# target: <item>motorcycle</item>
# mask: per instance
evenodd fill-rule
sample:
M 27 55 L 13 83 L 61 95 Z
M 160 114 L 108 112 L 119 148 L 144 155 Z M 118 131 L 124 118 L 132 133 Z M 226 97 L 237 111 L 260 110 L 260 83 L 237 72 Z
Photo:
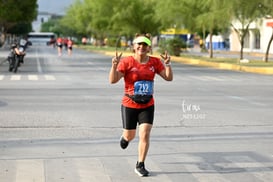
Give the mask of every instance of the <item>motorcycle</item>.
M 16 73 L 21 64 L 24 63 L 25 49 L 25 47 L 24 46 L 20 46 L 18 49 L 17 44 L 12 44 L 11 47 L 10 52 L 7 59 L 8 59 L 9 65 L 9 71 L 12 72 L 12 70 L 15 74 Z

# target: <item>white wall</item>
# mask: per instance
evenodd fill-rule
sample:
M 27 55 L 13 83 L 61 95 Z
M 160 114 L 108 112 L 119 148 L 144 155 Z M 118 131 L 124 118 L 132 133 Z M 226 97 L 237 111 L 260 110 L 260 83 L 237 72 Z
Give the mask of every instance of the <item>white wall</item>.
M 35 33 L 36 32 L 40 32 L 41 28 L 42 20 L 44 21 L 42 22 L 47 22 L 50 18 L 52 15 L 47 13 L 39 13 L 36 20 L 32 22 L 32 27 Z
M 249 44 L 245 46 L 244 51 L 249 52 L 258 52 L 265 53 L 267 48 L 268 43 L 272 33 L 272 27 L 268 27 L 267 24 L 267 22 L 273 22 L 273 19 L 263 19 L 253 23 L 251 23 L 249 29 L 248 38 L 247 36 L 248 41 L 244 43 L 248 43 Z M 240 47 L 241 48 L 237 33 L 235 32 L 233 28 L 231 29 L 230 40 L 230 50 L 233 51 L 240 51 Z M 255 48 L 255 31 L 259 31 L 260 33 L 260 48 Z M 240 28 L 241 27 L 240 23 L 236 22 L 233 23 L 233 24 L 236 28 Z M 271 44 L 270 52 L 268 53 L 273 53 L 273 44 Z

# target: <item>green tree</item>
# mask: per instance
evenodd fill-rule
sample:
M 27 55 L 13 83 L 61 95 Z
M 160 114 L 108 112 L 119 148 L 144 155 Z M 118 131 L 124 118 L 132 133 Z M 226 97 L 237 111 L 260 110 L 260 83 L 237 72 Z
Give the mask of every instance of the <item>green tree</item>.
M 41 28 L 41 32 L 52 32 L 56 33 L 57 32 L 53 30 L 58 24 L 58 19 L 51 19 L 53 18 L 50 19 L 46 22 L 42 23 Z
M 186 16 L 189 11 L 188 7 L 185 7 L 185 6 L 187 2 L 186 0 L 158 0 L 155 4 L 155 19 L 161 23 L 159 28 L 162 30 L 170 28 L 180 27 L 184 27 L 185 25 L 185 21 L 187 21 Z M 193 18 L 194 17 L 190 17 L 189 21 L 191 21 Z M 188 3 L 194 2 L 192 1 L 188 1 Z M 195 11 L 190 11 L 191 13 Z M 168 6 L 167 8 L 165 7 Z
M 99 40 L 99 45 L 101 45 L 103 44 L 104 40 L 111 31 L 111 17 L 113 16 L 114 12 L 113 8 L 117 0 L 113 0 L 111 1 L 107 0 L 103 0 L 97 1 L 89 0 L 87 5 L 91 11 L 91 20 L 89 23 L 89 27 L 88 27 L 94 36 L 95 38 Z
M 273 16 L 273 1 L 271 0 L 264 0 L 260 5 L 260 7 L 265 16 L 270 17 L 272 18 Z M 267 62 L 268 62 L 269 52 L 273 39 L 273 26 L 272 28 L 272 33 L 269 39 L 267 47 L 265 54 L 265 58 L 264 61 Z
M 210 56 L 212 59 L 213 55 L 212 42 L 212 37 L 213 33 L 217 33 L 227 29 L 231 18 L 229 12 L 231 5 L 229 0 L 224 0 L 220 1 L 216 0 L 194 0 L 190 1 L 186 0 L 160 0 L 157 5 L 157 18 L 161 20 L 164 24 L 163 28 L 176 27 L 184 27 L 188 29 L 192 32 L 203 32 L 203 40 L 207 31 L 210 35 Z M 168 8 L 165 7 L 168 5 Z
M 154 17 L 154 6 L 155 0 L 136 0 L 132 1 L 124 0 L 114 0 L 110 1 L 106 0 L 95 1 L 91 0 L 84 0 L 82 1 L 77 1 L 68 9 L 66 14 L 61 21 L 61 24 L 68 28 L 75 30 L 79 34 L 91 34 L 102 42 L 105 37 L 117 37 L 123 35 L 131 37 L 136 33 L 146 33 L 157 34 L 159 30 L 159 22 Z
M 24 23 L 18 23 L 8 29 L 7 30 L 6 32 L 10 34 L 19 35 L 25 35 L 30 32 L 32 31 L 32 24 L 30 23 L 26 23 L 22 22 Z
M 150 33 L 153 35 L 158 34 L 158 33 L 160 29 L 160 21 L 158 21 L 155 17 L 155 8 L 154 8 L 156 1 L 152 0 L 137 0 L 131 1 L 125 0 L 121 0 L 117 2 L 119 3 L 114 7 L 114 15 L 111 20 L 111 24 L 115 32 L 118 32 L 124 35 L 133 35 L 136 33 Z
M 213 34 L 216 34 L 221 33 L 225 30 L 226 30 L 229 25 L 231 18 L 229 12 L 231 5 L 229 0 L 224 0 L 220 1 L 216 0 L 202 0 L 201 5 L 200 12 L 203 12 L 199 15 L 197 15 L 196 19 L 197 27 L 203 31 L 203 32 L 208 31 L 209 33 L 209 42 L 210 49 L 209 47 L 210 52 L 209 53 L 211 58 L 213 57 L 213 53 L 212 38 Z
M 0 1 L 0 33 L 4 35 L 4 40 L 1 40 L 0 43 L 5 41 L 5 34 L 8 32 L 15 34 L 25 34 L 29 31 L 31 30 L 30 27 L 32 21 L 36 18 L 37 14 L 37 0 L 27 0 L 23 1 L 19 0 L 4 0 Z
M 0 1 L 0 10 L 1 8 L 0 15 L 0 26 L 4 31 L 18 23 L 30 23 L 36 18 L 37 14 L 37 0 L 29 0 L 25 1 L 17 0 L 10 0 L 2 1 L 4 0 Z
M 61 21 L 61 24 L 66 27 L 74 31 L 78 34 L 84 35 L 88 35 L 93 34 L 94 37 L 98 39 L 102 43 L 107 34 L 111 31 L 110 24 L 110 20 L 113 15 L 113 6 L 115 5 L 115 1 L 119 2 L 116 0 L 111 1 L 105 0 L 96 1 L 90 0 L 84 0 L 82 1 L 78 0 L 68 9 L 66 14 Z
M 46 22 L 43 23 L 41 27 L 41 32 L 53 32 L 59 36 L 71 36 L 78 35 L 69 27 L 64 27 L 60 22 L 62 17 L 60 16 L 54 16 Z
M 66 12 L 66 14 L 59 22 L 62 27 L 64 27 L 64 29 L 62 30 L 68 29 L 72 32 L 76 33 L 74 34 L 83 35 L 85 36 L 91 33 L 90 32 L 89 24 L 92 18 L 92 14 L 91 10 L 89 6 L 87 6 L 89 1 L 88 0 L 80 1 L 82 0 L 77 0 L 74 4 L 70 6 Z
M 233 7 L 231 12 L 232 12 L 234 21 L 230 22 L 234 30 L 237 34 L 241 46 L 240 53 L 240 60 L 243 59 L 243 52 L 245 40 L 245 38 L 249 31 L 249 28 L 250 24 L 256 21 L 264 16 L 264 14 L 260 7 L 261 7 L 261 5 L 260 1 L 254 0 L 247 0 L 249 1 L 241 0 L 235 0 L 237 1 L 232 1 L 233 5 L 231 6 Z M 239 21 L 240 27 L 238 27 L 234 24 L 237 24 Z

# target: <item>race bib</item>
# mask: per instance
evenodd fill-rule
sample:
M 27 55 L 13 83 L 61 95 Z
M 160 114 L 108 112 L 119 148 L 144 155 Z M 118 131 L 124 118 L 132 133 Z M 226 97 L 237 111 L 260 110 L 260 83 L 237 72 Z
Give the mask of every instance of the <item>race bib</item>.
M 134 83 L 134 95 L 152 95 L 153 93 L 153 81 L 138 81 Z

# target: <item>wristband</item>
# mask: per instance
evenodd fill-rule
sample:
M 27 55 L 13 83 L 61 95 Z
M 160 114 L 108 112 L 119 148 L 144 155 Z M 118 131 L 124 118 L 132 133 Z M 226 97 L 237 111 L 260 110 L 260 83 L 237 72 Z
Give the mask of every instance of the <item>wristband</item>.
M 167 63 L 165 63 L 165 66 L 170 66 L 171 64 L 171 62 Z

